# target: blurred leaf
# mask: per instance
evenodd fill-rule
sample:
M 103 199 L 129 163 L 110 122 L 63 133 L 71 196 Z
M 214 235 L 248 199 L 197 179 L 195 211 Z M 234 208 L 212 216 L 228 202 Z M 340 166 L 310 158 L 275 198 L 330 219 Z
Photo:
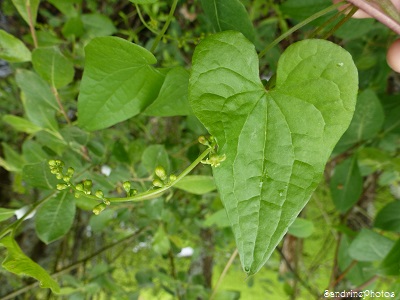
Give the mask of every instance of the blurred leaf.
M 382 229 L 388 231 L 392 231 L 400 233 L 400 201 L 395 201 L 388 204 L 383 208 L 379 211 L 375 219 L 374 226 L 374 227 Z
M 221 290 L 216 293 L 215 300 L 239 300 L 241 295 L 240 291 L 230 290 Z
M 170 163 L 169 158 L 164 146 L 162 145 L 149 145 L 144 151 L 142 155 L 142 163 L 144 167 L 145 167 L 149 174 L 153 174 L 154 171 L 157 166 L 162 166 L 165 170 L 168 174 L 169 173 L 170 167 Z
M 146 218 L 146 219 L 151 220 L 160 220 L 162 219 L 162 215 L 164 208 L 164 199 L 162 198 L 154 198 L 156 199 L 152 199 L 144 201 L 143 206 L 145 212 Z
M 254 29 L 249 16 L 244 5 L 238 0 L 201 0 L 201 4 L 204 11 L 206 15 L 209 19 L 213 26 L 216 32 L 219 32 L 229 30 L 235 30 L 241 32 L 249 41 L 254 41 L 255 35 Z
M 150 286 L 154 283 L 152 282 L 153 276 L 153 271 L 150 269 L 146 269 L 148 270 L 137 270 L 139 271 L 135 274 L 135 278 L 138 284 L 143 287 L 144 286 Z
M 387 255 L 394 244 L 393 241 L 373 231 L 363 228 L 354 240 L 353 240 L 348 249 L 350 257 L 351 257 L 355 260 L 362 261 L 376 261 L 381 260 Z
M 69 191 L 59 192 L 58 195 L 50 199 L 40 206 L 35 217 L 35 226 L 38 237 L 47 244 L 63 237 L 70 229 L 73 223 L 76 208 L 74 196 Z
M 75 37 L 77 38 L 81 37 L 84 33 L 84 25 L 80 17 L 72 17 L 74 18 L 70 18 L 64 25 L 62 29 L 62 34 L 67 38 Z
M 392 248 L 380 265 L 380 272 L 384 275 L 395 276 L 399 276 L 400 274 L 400 239 L 399 239 Z
M 325 0 L 287 0 L 280 6 L 280 10 L 281 10 L 283 14 L 298 21 L 301 21 L 309 17 L 315 13 L 324 9 L 328 7 L 330 3 Z
M 99 204 L 99 201 L 93 199 L 85 196 L 86 195 L 80 195 L 79 198 L 76 198 L 75 201 L 77 207 L 83 210 L 90 211 L 92 211 L 95 206 Z
M 25 141 L 22 146 L 22 150 L 23 156 L 27 164 L 39 163 L 44 161 L 48 159 L 48 154 L 44 151 L 42 146 L 37 142 L 33 140 L 25 140 Z
M 230 226 L 230 222 L 229 220 L 225 209 L 221 209 L 207 217 L 206 218 L 203 224 L 203 226 L 208 227 L 210 227 L 214 225 L 218 228 L 223 228 L 228 227 Z
M 176 188 L 181 189 L 187 192 L 194 194 L 200 195 L 208 193 L 212 191 L 216 190 L 216 188 L 213 177 L 212 176 L 194 175 L 188 175 L 183 178 L 173 186 Z
M 67 145 L 64 140 L 61 140 L 61 139 L 46 131 L 41 131 L 36 134 L 36 138 L 37 142 L 41 144 L 43 149 L 47 152 L 53 152 L 52 155 L 55 154 L 61 155 L 64 150 L 66 149 Z
M 169 251 L 171 246 L 167 235 L 162 225 L 161 224 L 158 228 L 158 229 L 153 238 L 152 246 L 154 251 L 159 254 L 162 255 L 166 255 Z
M 85 68 L 82 80 L 78 103 L 79 125 L 83 128 L 89 130 L 103 129 L 132 117 L 136 115 L 146 108 L 157 96 L 164 79 L 163 75 L 150 65 L 156 63 L 156 58 L 147 50 L 139 46 L 122 39 L 114 37 L 100 37 L 91 40 L 85 48 L 86 57 Z
M 373 276 L 377 275 L 376 274 L 376 269 L 372 268 L 371 262 L 358 262 L 347 272 L 346 277 L 353 285 L 358 286 L 364 283 Z M 343 235 L 339 245 L 338 262 L 339 269 L 343 272 L 353 263 L 353 258 L 350 257 L 349 252 L 349 248 L 351 241 L 347 235 Z
M 366 18 L 367 19 L 350 19 L 348 20 L 341 26 L 339 28 L 334 34 L 336 36 L 342 39 L 347 40 L 353 39 L 360 38 L 364 37 L 367 33 L 376 27 L 376 20 L 375 20 L 371 18 L 370 19 Z
M 137 4 L 150 4 L 155 3 L 158 1 L 156 0 L 128 0 L 131 2 Z
M 42 130 L 42 128 L 34 124 L 28 120 L 24 118 L 12 115 L 5 115 L 2 120 L 6 123 L 7 123 L 13 127 L 18 131 L 24 132 L 28 134 L 32 134 Z
M 0 222 L 8 219 L 14 216 L 15 212 L 15 210 L 13 209 L 1 208 L 0 206 Z
M 333 176 L 332 176 L 330 184 L 330 188 L 333 202 L 338 210 L 343 213 L 349 210 L 359 199 L 362 193 L 363 187 L 363 179 L 358 168 L 357 161 L 355 157 L 350 157 L 339 164 L 335 167 Z
M 24 43 L 12 35 L 0 29 L 0 58 L 10 62 L 23 62 L 31 60 L 31 53 Z
M 384 129 L 385 133 L 389 132 L 400 133 L 400 117 L 399 119 L 400 111 L 400 106 L 397 107 L 391 110 L 385 120 L 384 127 Z
M 54 47 L 50 47 L 46 48 L 37 48 L 33 51 L 32 56 L 32 60 L 33 66 L 36 72 L 52 86 L 58 88 L 65 86 L 71 82 L 72 82 L 74 75 L 74 70 L 73 63 L 62 54 L 58 48 Z
M 70 18 L 73 17 L 74 17 L 77 15 L 77 11 L 74 6 L 74 2 L 78 2 L 76 1 L 70 1 L 62 0 L 64 1 L 54 0 L 48 0 L 48 2 L 49 2 L 53 5 L 61 12 L 66 16 Z
M 5 158 L 5 160 L 4 161 L 1 157 L 0 160 L 0 166 L 6 169 L 7 171 L 12 172 L 21 172 L 23 167 L 25 163 L 25 161 L 21 155 L 11 148 L 8 144 L 3 142 L 2 145 Z
M 128 153 L 125 148 L 124 144 L 119 140 L 117 140 L 113 145 L 112 153 L 115 158 L 120 162 L 125 163 L 130 163 L 130 158 Z
M 48 190 L 53 190 L 59 182 L 55 176 L 55 175 L 51 173 L 47 162 L 41 162 L 33 164 L 28 164 L 23 167 L 23 178 L 24 182 L 32 187 L 35 187 Z
M 104 36 L 108 36 L 114 34 L 117 30 L 111 20 L 107 16 L 100 14 L 95 13 L 93 14 L 83 14 L 81 17 L 84 27 L 86 35 L 91 38 Z M 115 58 L 119 57 L 115 54 L 110 56 L 105 57 L 111 58 Z
M 23 253 L 19 246 L 11 236 L 7 236 L 0 240 L 0 244 L 7 248 L 8 253 L 5 259 L 2 264 L 3 268 L 12 273 L 22 276 L 29 276 L 34 278 L 39 281 L 39 286 L 42 288 L 49 288 L 55 293 L 59 292 L 60 288 L 57 282 L 53 280 L 47 272 L 39 265 L 33 261 Z
M 159 93 L 157 98 L 148 106 L 144 112 L 145 115 L 154 116 L 164 116 L 162 117 L 173 116 L 186 115 L 190 114 L 191 109 L 188 100 L 188 92 L 189 72 L 181 67 L 175 67 L 168 72 Z
M 349 127 L 340 140 L 334 150 L 335 153 L 340 153 L 356 143 L 373 138 L 381 130 L 384 120 L 384 114 L 382 106 L 376 94 L 371 90 L 366 90 L 359 94 L 354 115 Z
M 59 45 L 64 43 L 64 41 L 62 39 L 58 38 L 57 34 L 53 31 L 45 30 L 38 30 L 36 32 L 38 43 L 40 47 L 51 47 Z
M 109 209 L 109 210 L 106 209 L 98 215 L 96 215 L 92 214 L 90 218 L 89 225 L 94 233 L 99 233 L 106 227 L 107 227 L 110 222 L 114 219 L 115 215 L 115 211 Z
M 37 13 L 40 0 L 12 0 L 12 2 L 17 9 L 17 10 L 22 17 L 26 22 L 29 26 L 30 22 L 31 24 L 30 19 L 31 19 L 33 27 L 36 23 Z M 31 12 L 28 12 L 28 6 L 29 7 L 29 11 Z
M 27 70 L 18 70 L 16 76 L 16 82 L 23 93 L 22 100 L 25 112 L 29 120 L 36 125 L 42 128 L 46 128 L 54 131 L 58 131 L 58 125 L 55 118 L 55 112 L 58 111 L 58 105 L 56 100 L 47 83 L 35 73 Z
M 90 140 L 90 134 L 87 132 L 83 130 L 78 127 L 73 126 L 69 126 L 61 129 L 61 132 L 62 136 L 67 143 L 71 146 L 71 144 L 75 143 L 81 146 L 85 146 Z
M 392 158 L 387 152 L 377 148 L 365 147 L 360 149 L 357 153 L 357 160 L 360 167 L 368 173 L 364 175 L 370 174 L 374 172 L 392 168 Z
M 306 238 L 310 236 L 311 236 L 314 231 L 314 225 L 312 221 L 297 217 L 288 230 L 288 233 L 298 238 Z

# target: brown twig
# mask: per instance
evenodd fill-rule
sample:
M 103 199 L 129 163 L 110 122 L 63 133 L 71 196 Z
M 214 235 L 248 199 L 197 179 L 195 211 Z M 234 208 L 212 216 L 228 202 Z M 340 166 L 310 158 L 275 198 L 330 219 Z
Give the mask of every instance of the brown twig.
M 35 49 L 36 48 L 38 48 L 38 43 L 35 29 L 34 25 L 34 21 L 32 15 L 31 9 L 30 0 L 26 0 L 25 4 L 27 11 L 29 23 L 29 26 L 33 41 Z
M 338 276 L 334 282 L 331 287 L 333 288 L 334 287 L 338 285 L 349 272 L 358 262 L 359 261 L 353 260 L 349 266 Z
M 65 111 L 58 93 L 57 89 L 53 86 L 52 87 L 52 92 L 55 97 L 61 112 L 69 125 L 71 125 L 71 122 L 68 116 Z

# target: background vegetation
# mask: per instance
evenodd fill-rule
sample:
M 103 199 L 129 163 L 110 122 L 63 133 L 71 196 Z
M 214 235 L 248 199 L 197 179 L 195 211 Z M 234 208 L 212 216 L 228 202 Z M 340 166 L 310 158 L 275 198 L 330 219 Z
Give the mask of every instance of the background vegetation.
M 397 35 L 373 19 L 349 20 L 333 11 L 293 32 L 288 31 L 295 25 L 332 4 L 326 0 L 266 0 L 220 1 L 229 4 L 220 16 L 226 28 L 215 28 L 214 12 L 207 1 L 194 0 L 168 1 L 67 0 L 27 1 L 0 1 L 0 109 L 2 120 L 0 124 L 0 215 L 1 299 L 320 299 L 325 290 L 369 290 L 395 292 L 395 299 L 400 299 L 400 76 L 389 69 L 385 61 L 387 46 Z M 107 195 L 122 197 L 134 191 L 153 191 L 160 176 L 154 173 L 157 166 L 162 166 L 168 175 L 180 173 L 200 156 L 206 147 L 198 143 L 198 136 L 208 135 L 207 131 L 192 113 L 187 100 L 187 87 L 193 52 L 197 44 L 207 36 L 225 29 L 239 30 L 253 42 L 259 53 L 282 34 L 291 33 L 260 58 L 260 72 L 267 81 L 275 74 L 280 55 L 291 43 L 311 37 L 329 39 L 351 53 L 359 72 L 359 95 L 353 121 L 337 145 L 325 170 L 324 178 L 309 202 L 265 266 L 254 276 L 246 279 L 235 253 L 234 237 L 213 180 L 210 166 L 200 164 L 179 185 L 156 198 L 145 201 L 103 205 L 98 190 Z M 85 45 L 95 38 L 112 35 L 130 41 L 151 51 L 157 59 L 157 67 L 172 71 L 168 83 L 161 90 L 165 103 L 150 105 L 131 118 L 103 130 L 90 130 L 91 114 L 78 115 L 78 96 L 85 63 Z M 76 185 L 75 190 L 56 185 L 64 184 L 54 176 L 61 171 L 55 160 L 63 161 L 62 177 L 69 176 Z M 79 181 L 83 190 L 94 192 L 95 196 L 75 195 Z M 172 99 L 181 101 L 179 106 L 168 106 Z M 92 211 L 94 207 L 107 209 L 96 215 Z M 86 119 L 86 125 L 77 122 L 78 118 Z M 53 162 L 53 172 L 49 168 L 49 159 Z

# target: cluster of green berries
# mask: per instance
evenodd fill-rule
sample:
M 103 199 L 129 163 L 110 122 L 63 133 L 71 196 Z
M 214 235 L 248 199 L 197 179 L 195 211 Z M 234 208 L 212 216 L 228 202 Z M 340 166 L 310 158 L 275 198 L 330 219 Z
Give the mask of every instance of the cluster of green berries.
M 50 160 L 48 163 L 50 168 L 50 172 L 55 175 L 57 179 L 65 181 L 56 185 L 57 190 L 64 190 L 68 188 L 73 188 L 75 191 L 75 198 L 79 198 L 82 194 L 85 195 L 92 195 L 92 188 L 93 184 L 91 180 L 85 180 L 80 183 L 76 184 L 75 186 L 70 182 L 72 177 L 74 174 L 74 168 L 69 167 L 65 173 L 63 171 L 64 167 L 64 163 L 60 160 Z M 110 201 L 104 197 L 103 191 L 99 190 L 94 193 L 95 197 L 99 198 L 103 202 L 98 205 L 94 207 L 93 212 L 97 215 L 105 209 L 109 204 L 110 206 Z
M 176 175 L 172 174 L 168 176 L 164 168 L 160 166 L 157 166 L 155 170 L 155 177 L 152 183 L 154 187 L 158 187 L 161 188 L 169 185 L 176 180 Z
M 212 149 L 214 149 L 216 145 L 216 141 L 214 137 L 212 136 L 207 137 L 203 136 L 200 136 L 198 139 L 198 141 L 199 143 L 208 147 Z
M 64 166 L 64 162 L 60 160 L 49 160 L 48 165 L 49 163 L 50 172 L 55 175 L 57 179 L 62 180 L 65 182 L 57 184 L 57 190 L 64 190 L 71 186 L 70 180 L 74 174 L 74 169 L 70 167 L 69 167 L 65 173 L 63 173 Z
M 131 183 L 129 181 L 125 181 L 123 184 L 123 188 L 127 195 L 127 197 L 134 196 L 139 192 L 135 189 L 131 189 Z

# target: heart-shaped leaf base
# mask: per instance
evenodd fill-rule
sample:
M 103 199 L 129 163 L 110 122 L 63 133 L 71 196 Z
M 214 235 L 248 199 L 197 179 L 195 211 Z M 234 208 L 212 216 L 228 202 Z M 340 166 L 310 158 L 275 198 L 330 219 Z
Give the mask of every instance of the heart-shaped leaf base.
M 244 271 L 251 276 L 262 267 L 308 200 L 320 181 L 326 163 L 336 143 L 348 127 L 354 112 L 358 87 L 358 77 L 356 68 L 349 53 L 333 43 L 322 40 L 305 40 L 291 45 L 280 58 L 277 71 L 276 86 L 271 91 L 266 91 L 259 77 L 258 57 L 253 45 L 239 32 L 227 31 L 209 37 L 199 44 L 193 56 L 193 66 L 189 87 L 189 97 L 194 113 L 217 140 L 220 155 L 225 154 L 227 159 L 214 169 L 215 181 L 231 223 Z

